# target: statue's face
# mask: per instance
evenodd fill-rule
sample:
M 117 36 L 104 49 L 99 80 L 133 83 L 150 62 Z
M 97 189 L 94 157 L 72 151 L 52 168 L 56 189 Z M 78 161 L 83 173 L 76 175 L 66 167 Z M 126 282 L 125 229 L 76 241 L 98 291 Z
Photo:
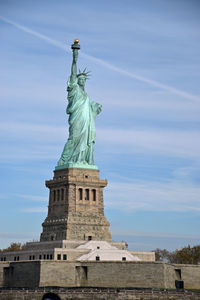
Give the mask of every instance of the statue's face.
M 85 85 L 86 77 L 81 75 L 81 76 L 78 77 L 78 83 L 79 85 L 84 87 Z

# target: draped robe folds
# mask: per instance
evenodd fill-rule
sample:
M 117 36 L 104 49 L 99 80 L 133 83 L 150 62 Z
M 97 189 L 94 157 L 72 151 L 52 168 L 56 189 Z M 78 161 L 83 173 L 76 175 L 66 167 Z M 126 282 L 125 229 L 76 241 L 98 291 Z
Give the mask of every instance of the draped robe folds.
M 60 160 L 58 162 L 58 166 L 64 165 L 68 163 L 82 163 L 92 165 L 94 165 L 94 146 L 96 135 L 94 120 L 96 116 L 101 110 L 101 105 L 95 102 L 92 102 L 86 93 L 78 84 L 77 77 L 75 81 L 71 81 L 71 76 L 68 81 L 67 89 L 68 93 L 68 99 L 67 114 L 69 114 L 69 135 L 68 140 L 64 147 Z

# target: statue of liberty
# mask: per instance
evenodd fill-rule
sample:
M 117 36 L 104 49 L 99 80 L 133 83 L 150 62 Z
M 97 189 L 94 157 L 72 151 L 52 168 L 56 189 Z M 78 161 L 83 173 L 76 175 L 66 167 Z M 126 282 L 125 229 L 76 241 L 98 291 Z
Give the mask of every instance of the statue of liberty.
M 67 142 L 64 147 L 61 157 L 58 162 L 56 169 L 59 169 L 69 167 L 87 168 L 98 169 L 94 164 L 94 145 L 96 136 L 95 125 L 94 121 L 96 116 L 101 112 L 101 105 L 95 102 L 92 102 L 85 91 L 85 83 L 88 77 L 88 72 L 84 71 L 77 74 L 77 67 L 78 51 L 80 48 L 79 41 L 75 40 L 72 46 L 73 58 L 71 70 L 71 74 L 67 82 L 68 102 L 67 110 L 66 111 L 69 116 L 68 122 L 69 124 L 69 136 Z

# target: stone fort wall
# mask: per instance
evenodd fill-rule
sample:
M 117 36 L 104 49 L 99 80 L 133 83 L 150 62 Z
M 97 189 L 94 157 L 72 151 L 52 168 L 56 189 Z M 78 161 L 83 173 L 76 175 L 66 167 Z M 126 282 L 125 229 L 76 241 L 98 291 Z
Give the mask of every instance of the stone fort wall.
M 133 288 L 147 288 L 170 289 L 175 289 L 175 280 L 183 280 L 185 289 L 200 289 L 200 266 L 192 265 L 179 265 L 155 262 L 109 262 L 111 261 L 103 262 L 81 262 L 59 261 L 26 261 L 20 262 L 0 263 L 0 287 L 17 288 L 59 287 L 82 287 Z

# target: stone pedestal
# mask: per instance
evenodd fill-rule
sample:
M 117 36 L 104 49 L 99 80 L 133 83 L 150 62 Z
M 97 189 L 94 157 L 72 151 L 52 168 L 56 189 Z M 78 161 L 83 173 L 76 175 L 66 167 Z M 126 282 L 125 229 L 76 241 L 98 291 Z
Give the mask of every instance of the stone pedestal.
M 104 210 L 103 189 L 107 184 L 107 180 L 101 180 L 99 177 L 99 171 L 95 170 L 75 168 L 67 168 L 65 169 L 55 170 L 53 180 L 46 181 L 46 186 L 50 189 L 49 198 L 48 215 L 42 225 L 43 227 L 43 231 L 40 238 L 40 241 L 62 240 L 98 240 L 111 241 L 111 235 L 109 231 L 109 223 L 104 215 Z

